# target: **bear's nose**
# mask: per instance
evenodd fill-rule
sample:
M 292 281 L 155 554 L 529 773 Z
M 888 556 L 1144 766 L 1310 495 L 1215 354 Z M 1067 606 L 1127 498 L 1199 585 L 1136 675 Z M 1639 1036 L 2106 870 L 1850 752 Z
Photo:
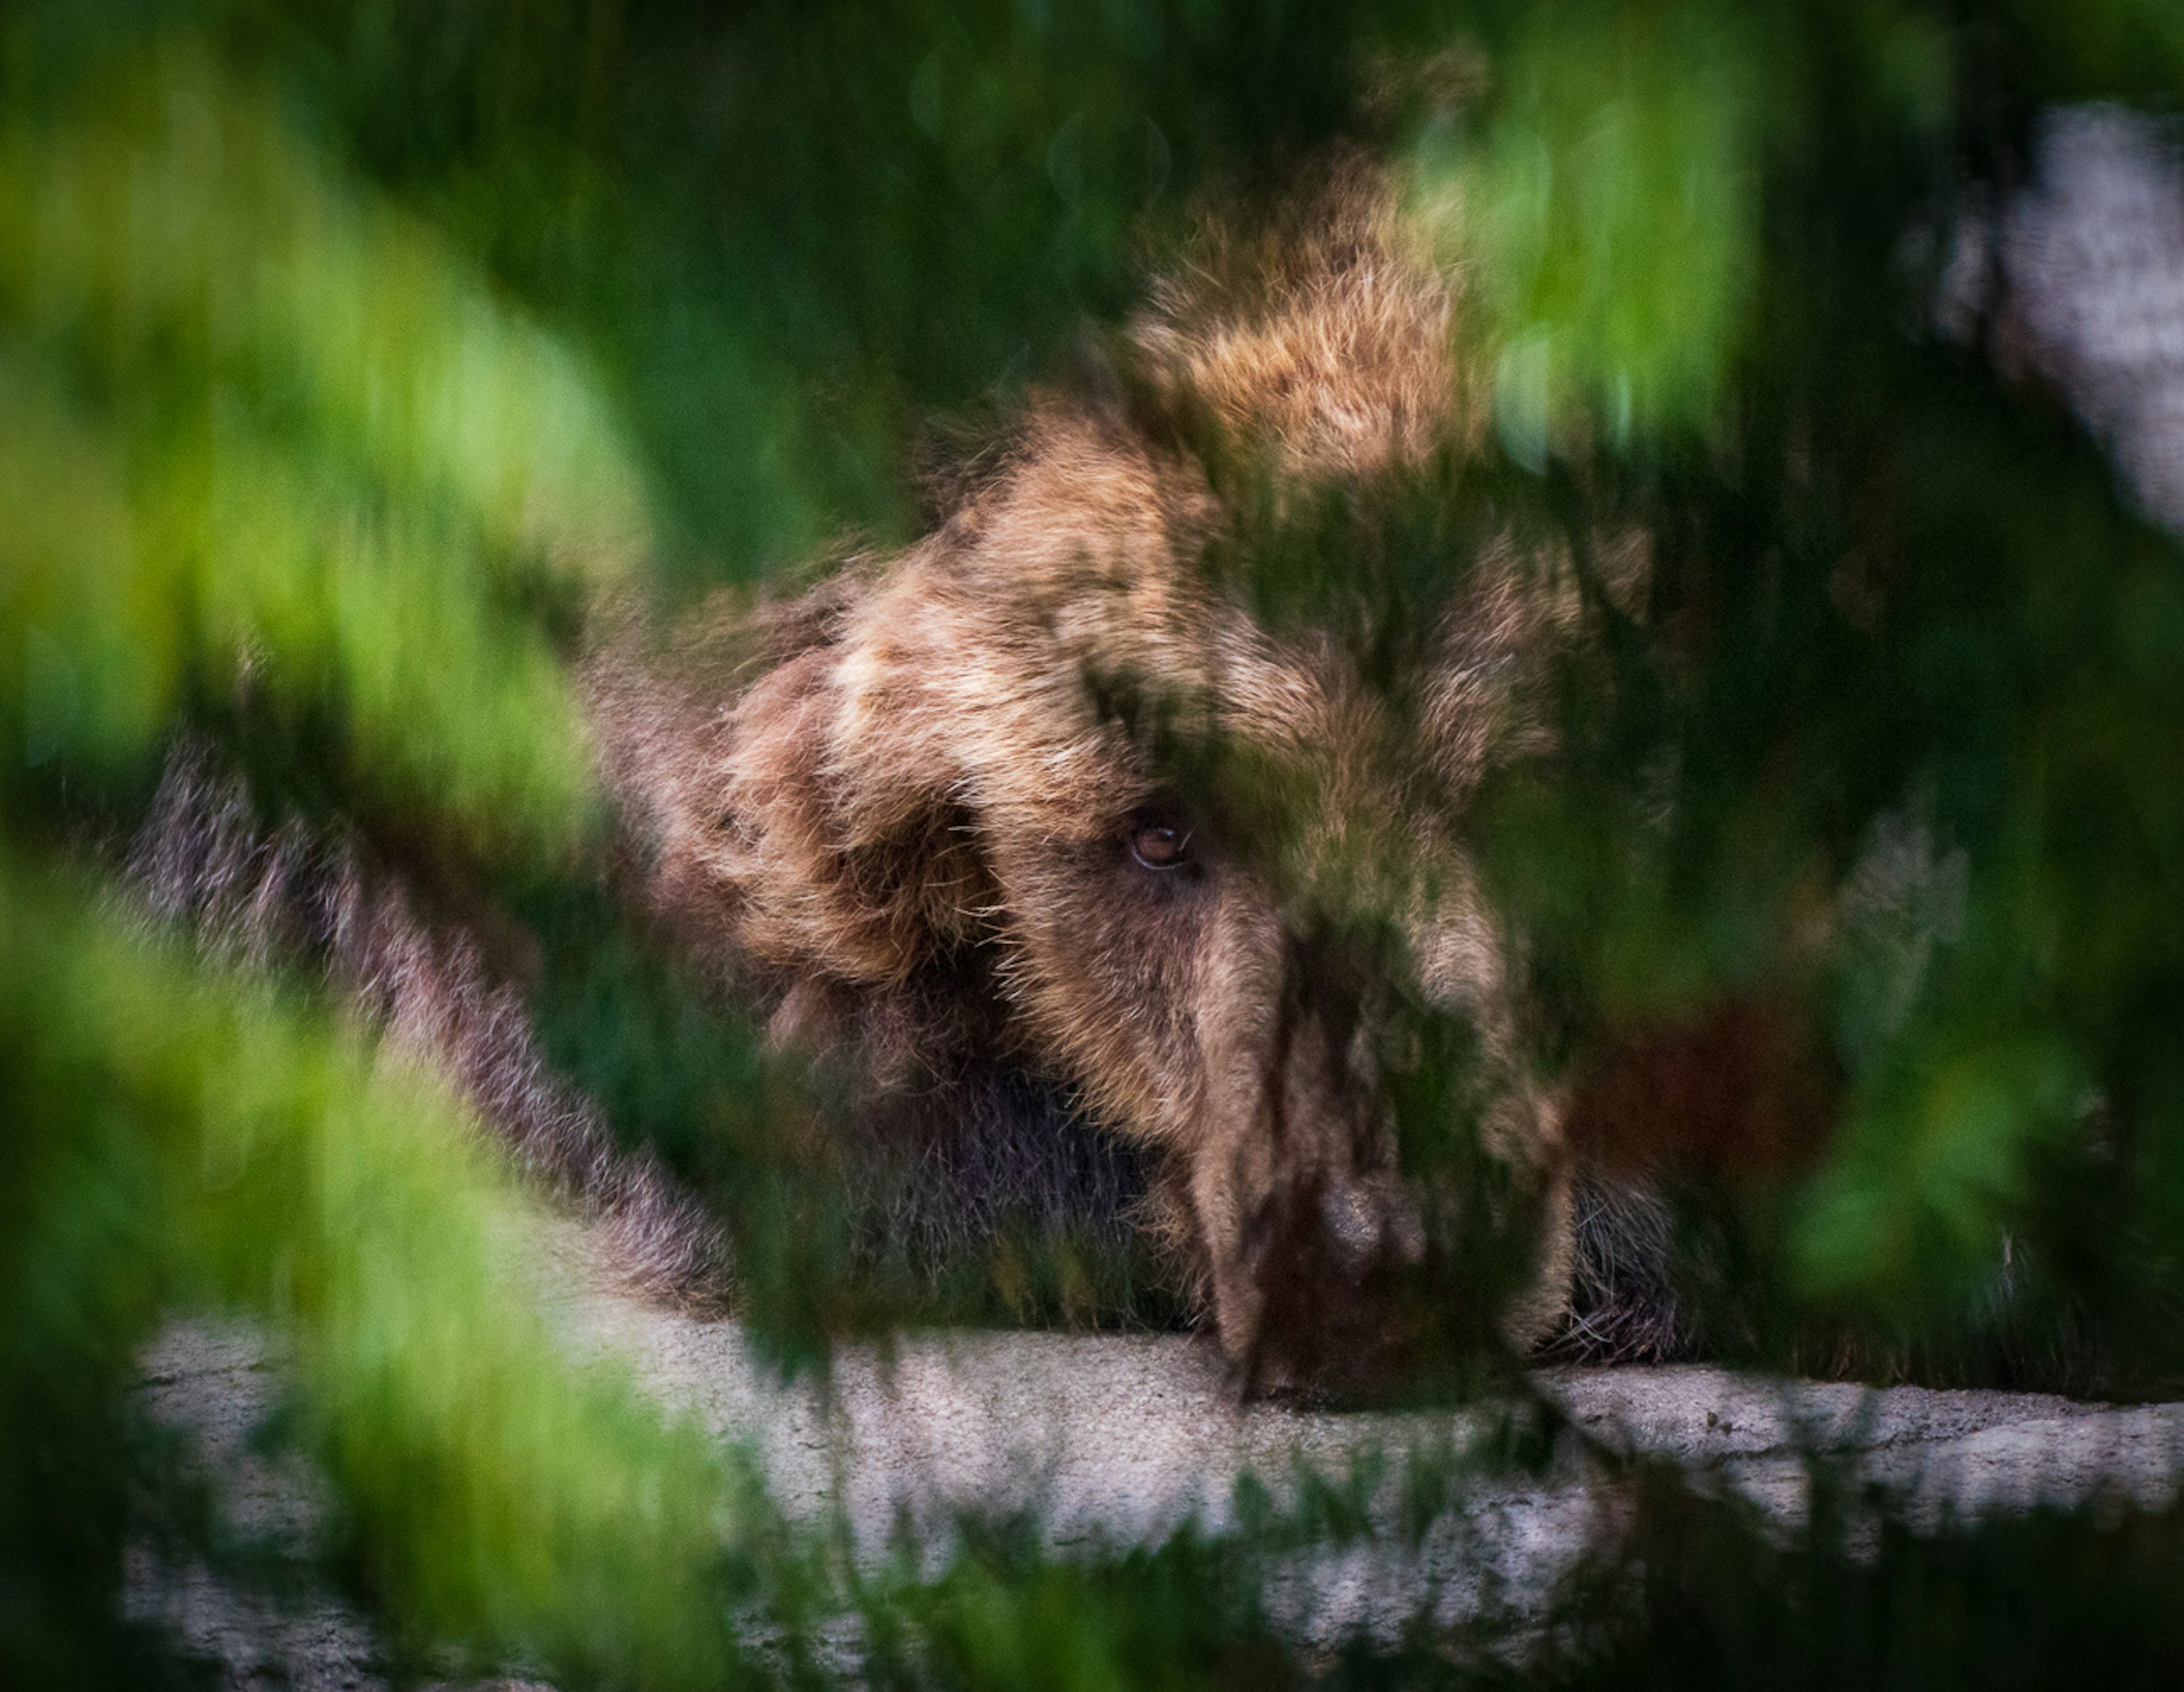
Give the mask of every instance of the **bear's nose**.
M 1424 1260 L 1425 1229 L 1416 1206 L 1390 1182 L 1335 1177 L 1322 1188 L 1318 1207 L 1326 1237 L 1342 1272 L 1356 1277 L 1376 1266 L 1396 1264 L 1413 1267 Z

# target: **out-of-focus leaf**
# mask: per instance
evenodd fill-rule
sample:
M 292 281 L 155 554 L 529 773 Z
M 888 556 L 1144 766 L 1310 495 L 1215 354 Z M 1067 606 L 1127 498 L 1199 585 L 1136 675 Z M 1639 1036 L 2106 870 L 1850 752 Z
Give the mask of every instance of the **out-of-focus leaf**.
M 0 1352 L 14 1361 L 0 1386 L 10 1510 L 68 1501 L 36 1478 L 63 1430 L 31 1421 L 53 1374 L 70 1368 L 104 1287 L 136 1281 L 156 1297 L 255 1315 L 290 1341 L 308 1435 L 360 1530 L 369 1578 L 425 1636 L 466 1640 L 488 1650 L 541 1650 L 568 1668 L 660 1686 L 717 1684 L 734 1654 L 715 1583 L 740 1533 L 766 1524 L 730 1463 L 696 1429 L 665 1429 L 624 1378 L 564 1354 L 532 1300 L 540 1223 L 437 1079 L 264 985 L 200 968 L 59 888 L 11 868 L 0 879 L 0 1048 L 11 1055 L 0 1084 L 12 1227 L 0 1261 L 10 1313 Z M 148 1320 L 158 1303 L 140 1299 L 129 1319 Z
M 0 142 L 0 308 L 23 329 L 122 392 L 160 377 L 237 396 L 257 414 L 404 498 L 448 503 L 476 526 L 486 558 L 609 580 L 626 573 L 649 545 L 644 493 L 619 433 L 568 353 L 507 305 L 422 227 L 391 209 L 361 200 L 326 170 L 259 92 L 222 75 L 200 54 L 173 47 L 151 55 L 88 93 L 65 120 L 10 123 Z
M 2061 1137 L 2084 1107 L 2085 1066 L 2068 1044 L 2053 1036 L 2033 1032 L 2016 1040 L 1990 1038 L 1943 1060 L 1924 1050 L 1917 1071 L 1892 1088 L 1877 1088 L 1843 1127 L 1838 1147 L 1800 1211 L 1793 1250 L 1806 1289 L 1819 1299 L 1879 1295 L 1910 1309 L 1955 1288 L 1998 1258 L 2003 1229 L 2025 1199 L 2031 1155 Z
M 627 575 L 650 544 L 641 481 L 608 414 L 573 359 L 418 225 L 346 190 L 276 120 L 266 101 L 186 51 L 148 58 L 58 120 L 15 120 L 0 139 L 0 431 L 10 445 L 0 481 L 0 726 L 22 713 L 13 742 L 33 764 L 71 753 L 96 763 L 142 754 L 194 687 L 252 693 L 288 715 L 315 715 L 333 727 L 364 793 L 419 816 L 444 816 L 488 849 L 564 840 L 590 810 L 588 737 L 562 664 L 525 598 L 560 598 L 571 611 Z
M 1490 69 L 1493 90 L 1482 118 L 1447 113 L 1426 130 L 1416 155 L 1418 205 L 1485 311 L 1493 357 L 1496 415 L 1504 448 L 1521 464 L 1543 469 L 1549 454 L 1596 431 L 1618 447 L 1663 430 L 1705 425 L 1721 392 L 1756 267 L 1759 150 L 1771 75 L 1752 21 L 1734 8 L 1566 3 L 1532 8 Z

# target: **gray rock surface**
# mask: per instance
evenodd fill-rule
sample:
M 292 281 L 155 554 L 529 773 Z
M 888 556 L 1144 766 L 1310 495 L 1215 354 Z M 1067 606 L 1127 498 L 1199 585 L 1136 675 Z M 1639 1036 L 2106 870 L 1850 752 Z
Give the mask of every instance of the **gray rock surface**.
M 956 1512 L 1034 1511 L 1056 1543 L 1139 1544 L 1193 1521 L 1216 1531 L 1232 1523 L 1237 1478 L 1253 1474 L 1280 1501 L 1301 1472 L 1343 1477 L 1367 1461 L 1393 1471 L 1413 1458 L 1461 1455 L 1487 1431 L 1497 1411 L 1340 1412 L 1234 1401 L 1211 1348 L 1189 1337 L 963 1333 L 905 1337 L 884 1356 L 866 1347 L 844 1348 L 827 1384 L 779 1385 L 755 1360 L 737 1324 L 693 1322 L 595 1296 L 575 1308 L 580 1332 L 633 1360 L 647 1390 L 725 1437 L 754 1441 L 777 1498 L 792 1515 L 814 1517 L 838 1503 L 861 1545 L 878 1553 L 900 1516 L 940 1540 Z M 1906 1491 L 1928 1515 L 2080 1502 L 2106 1488 L 2153 1508 L 2170 1500 L 2184 1466 L 2184 1404 L 2119 1408 L 2040 1395 L 1781 1381 L 1696 1365 L 1540 1371 L 1534 1382 L 1580 1431 L 1610 1452 L 1661 1457 L 1714 1477 L 1785 1521 L 1798 1520 L 1808 1451 L 1857 1458 L 1859 1472 Z M 1499 1494 L 1541 1509 L 1598 1472 L 1574 1440 L 1542 1482 Z
M 936 1566 L 950 1547 L 960 1516 L 1034 1512 L 1050 1543 L 1066 1550 L 1153 1544 L 1189 1522 L 1216 1533 L 1235 1523 L 1240 1478 L 1252 1477 L 1276 1510 L 1292 1504 L 1312 1476 L 1361 1500 L 1377 1531 L 1350 1544 L 1273 1557 L 1265 1567 L 1269 1614 L 1299 1643 L 1323 1647 L 1360 1630 L 1385 1639 L 1423 1611 L 1444 1622 L 1534 1615 L 1581 1554 L 1610 1545 L 1619 1525 L 1613 1456 L 1635 1454 L 1674 1461 L 1704 1486 L 1739 1494 L 1786 1528 L 1802 1519 L 1815 1451 L 1897 1491 L 1914 1522 L 2086 1500 L 2105 1492 L 2154 1508 L 2172 1500 L 2184 1468 L 2184 1405 L 2104 1407 L 2046 1396 L 1783 1382 L 1701 1366 L 1543 1370 L 1534 1383 L 1571 1422 L 1541 1471 L 1516 1475 L 1464 1462 L 1507 1407 L 1345 1414 L 1236 1402 L 1210 1349 L 1190 1338 L 989 1333 L 908 1336 L 890 1348 L 843 1347 L 826 1384 L 780 1383 L 733 1322 L 699 1323 L 586 1288 L 557 1294 L 573 1358 L 621 1357 L 661 1405 L 758 1452 L 774 1496 L 792 1518 L 820 1528 L 841 1511 L 860 1556 L 877 1563 L 905 1517 Z M 218 1483 L 231 1522 L 261 1539 L 304 1549 L 320 1503 L 313 1476 L 256 1455 L 248 1436 L 278 1389 L 265 1345 L 246 1329 L 178 1322 L 146 1355 L 146 1403 L 154 1419 L 182 1434 Z M 348 1689 L 382 1684 L 384 1662 L 369 1628 L 331 1597 L 284 1607 L 217 1580 L 202 1567 L 164 1565 L 147 1545 L 132 1554 L 131 1606 L 138 1617 L 162 1621 L 192 1653 L 225 1664 L 230 1685 Z M 1419 1471 L 1454 1476 L 1445 1506 L 1415 1541 L 1396 1530 L 1403 1478 Z
M 1406 1413 L 1345 1413 L 1235 1402 L 1211 1348 L 1188 1337 L 962 1333 L 906 1337 L 886 1356 L 861 1347 L 838 1355 L 828 1387 L 777 1385 L 755 1361 L 739 1328 L 645 1314 L 599 1297 L 575 1306 L 573 1327 L 633 1359 L 648 1390 L 725 1436 L 754 1442 L 779 1502 L 809 1520 L 839 1506 L 862 1551 L 878 1558 L 897 1520 L 908 1518 L 938 1557 L 957 1513 L 1034 1512 L 1059 1545 L 1145 1545 L 1191 1521 L 1215 1532 L 1234 1524 L 1240 1477 L 1253 1476 L 1278 1507 L 1292 1502 L 1306 1474 L 1362 1486 L 1380 1533 L 1366 1544 L 1295 1556 L 1273 1571 L 1273 1611 L 1300 1640 L 1325 1645 L 1359 1628 L 1388 1638 L 1424 1606 L 1442 1622 L 1477 1619 L 1498 1603 L 1521 1613 L 1543 1605 L 1558 1578 L 1617 1528 L 1607 1468 L 1582 1439 L 1564 1438 L 1544 1474 L 1515 1478 L 1484 1471 L 1460 1482 L 1449 1508 L 1414 1548 L 1396 1531 L 1401 1478 L 1416 1464 L 1460 1464 L 1502 1413 L 1494 1408 Z M 1815 1451 L 1901 1494 L 1914 1523 L 2115 1494 L 2153 1509 L 2171 1501 L 2184 1469 L 2184 1405 L 2104 1407 L 2049 1396 L 1784 1381 L 1685 1365 L 1541 1371 L 1534 1382 L 1604 1452 L 1663 1458 L 1750 1501 L 1787 1528 L 1802 1520 Z

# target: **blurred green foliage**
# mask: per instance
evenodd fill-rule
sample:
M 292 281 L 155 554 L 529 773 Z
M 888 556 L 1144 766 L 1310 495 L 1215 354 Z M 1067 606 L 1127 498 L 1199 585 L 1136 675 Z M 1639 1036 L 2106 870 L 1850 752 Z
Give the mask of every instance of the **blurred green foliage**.
M 143 932 L 103 871 L 179 727 L 210 729 L 278 803 L 342 819 L 531 932 L 543 960 L 533 999 L 554 1060 L 729 1213 L 758 1329 L 786 1362 L 822 1360 L 829 1334 L 917 1307 L 918 1290 L 850 1285 L 854 1228 L 795 1146 L 803 1097 L 603 899 L 586 737 L 566 663 L 599 598 L 780 577 L 844 536 L 913 533 L 935 417 L 990 413 L 1068 365 L 1209 198 L 1250 203 L 1343 138 L 1406 173 L 1412 211 L 1461 277 L 1497 430 L 1462 497 L 1587 549 L 1620 525 L 1653 537 L 1653 604 L 1635 621 L 1596 595 L 1609 666 L 1566 677 L 1558 756 L 1496 784 L 1474 826 L 1552 1005 L 1542 1060 L 1571 1065 L 1744 1003 L 1776 1007 L 1836 1101 L 1819 1144 L 1758 1179 L 1694 1176 L 1694 1297 L 1722 1354 L 1774 1363 L 2172 1391 L 2184 1367 L 2184 558 L 2135 515 L 2077 425 L 1929 326 L 1949 220 L 2021 175 L 2041 107 L 2096 96 L 2172 109 L 2184 90 L 2184 15 L 2164 0 L 1760 0 L 759 3 L 381 0 L 21 0 L 0 18 L 0 1676 L 26 1684 L 145 1684 L 163 1647 L 116 1620 L 120 1556 L 147 1470 L 128 1396 L 137 1347 L 175 1307 L 246 1311 L 292 1348 L 298 1442 L 334 1483 L 342 1579 L 407 1639 L 593 1684 L 711 1684 L 744 1672 L 822 1679 L 822 1626 L 854 1619 L 883 1684 L 1403 1684 L 1503 1678 L 1424 1626 L 1406 1650 L 1297 1662 L 1257 1612 L 1253 1557 L 1339 1528 L 1338 1513 L 1123 1556 L 1056 1556 L 1026 1529 L 974 1533 L 946 1567 L 861 1573 L 784 1528 L 741 1467 L 555 1350 L 522 1285 L 525 1200 L 460 1128 L 460 1108 L 298 979 L 251 977 Z M 1556 1678 L 1585 1685 L 1680 1682 L 2174 1679 L 2177 1514 L 1886 1535 L 1856 1558 L 1824 1512 L 1795 1547 L 1658 1478 L 1643 1494 L 1645 1561 L 1574 1590 Z M 1140 1289 L 1034 1254 L 971 1268 L 939 1305 L 987 1319 L 1147 1311 Z M 1443 508 L 1404 530 L 1376 616 L 1397 628 L 1492 526 Z M 1857 877 L 1892 839 L 1907 869 L 1876 893 Z M 1340 524 L 1295 545 L 1326 567 Z
M 1546 7 L 1523 19 L 1492 69 L 1498 98 L 1484 124 L 1461 107 L 1438 115 L 1422 136 L 1421 194 L 1452 265 L 1475 264 L 1498 353 L 1493 390 L 1500 440 L 1512 459 L 1536 472 L 1580 412 L 1590 415 L 1618 446 L 1655 438 L 1669 426 L 1703 426 L 1714 416 L 1755 269 L 1761 114 L 1777 105 L 1761 22 L 1741 8 Z
M 407 815 L 438 815 L 492 849 L 565 843 L 587 810 L 584 734 L 549 642 L 506 601 L 575 595 L 627 572 L 649 544 L 639 478 L 613 426 L 561 347 L 504 309 L 424 226 L 359 198 L 283 129 L 265 92 L 214 71 L 198 51 L 173 47 L 90 78 L 78 104 L 9 124 L 0 184 L 9 344 L 6 356 L 10 617 L 23 633 L 0 655 L 0 693 L 27 766 L 126 767 L 168 732 L 188 697 L 248 691 L 269 710 L 337 725 L 341 757 L 375 802 Z
M 175 1302 L 255 1311 L 287 1339 L 309 1442 L 338 1487 L 362 1584 L 424 1636 L 465 1638 L 489 1650 L 538 1649 L 580 1669 L 660 1684 L 714 1684 L 736 1654 L 710 1597 L 723 1562 L 763 1513 L 762 1500 L 695 1430 L 664 1430 L 621 1383 L 563 1355 L 524 1288 L 526 1209 L 436 1079 L 382 1059 L 325 1013 L 259 983 L 203 968 L 92 906 L 84 888 L 9 869 L 4 918 L 8 968 L 0 1012 L 9 1090 L 5 1233 L 8 1658 L 14 1671 L 54 1684 L 92 1684 L 100 1628 L 84 1604 L 110 1600 L 114 1572 L 84 1562 L 114 1551 L 98 1489 L 128 1478 L 122 1395 L 145 1325 Z

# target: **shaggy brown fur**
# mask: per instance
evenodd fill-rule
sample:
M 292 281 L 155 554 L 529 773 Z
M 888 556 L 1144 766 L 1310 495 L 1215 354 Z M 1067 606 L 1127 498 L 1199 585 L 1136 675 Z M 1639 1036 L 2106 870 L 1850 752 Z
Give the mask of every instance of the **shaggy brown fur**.
M 299 963 L 321 971 L 348 1006 L 383 1031 L 393 1051 L 446 1074 L 523 1172 L 596 1227 L 601 1266 L 640 1294 L 699 1311 L 720 1308 L 731 1293 L 727 1247 L 721 1228 L 649 1153 L 620 1154 L 596 1105 L 548 1067 L 517 993 L 488 976 L 476 945 L 458 931 L 421 921 L 396 879 L 369 869 L 359 850 L 293 822 L 272 831 L 260 827 L 242 779 L 220 771 L 206 745 L 185 740 L 173 749 L 155 803 L 131 845 L 128 879 L 156 917 L 187 929 L 208 951 L 251 968 Z
M 1352 173 L 1305 220 L 1253 241 L 1207 237 L 1127 334 L 1122 404 L 1040 397 L 928 538 L 897 556 L 856 560 L 794 604 L 711 615 L 664 658 L 624 640 L 594 667 L 594 701 L 613 781 L 649 841 L 654 901 L 771 1005 L 774 1037 L 861 1051 L 883 1089 L 923 1088 L 995 1059 L 1066 1084 L 1091 1116 L 1156 1160 L 1152 1203 L 1248 1388 L 1310 1387 L 1400 1361 L 1423 1333 L 1414 1287 L 1529 1344 L 1563 1317 L 1573 1269 L 1572 1175 L 1558 1102 L 1525 1068 L 1512 952 L 1458 835 L 1464 800 L 1489 768 L 1544 741 L 1526 690 L 1579 613 L 1566 557 L 1490 534 L 1451 569 L 1445 611 L 1403 686 L 1368 676 L 1338 632 L 1253 614 L 1251 548 L 1323 509 L 1368 510 L 1462 459 L 1478 432 L 1454 296 L 1374 190 Z M 1466 1038 L 1479 1154 L 1464 1191 L 1425 1189 L 1398 1172 L 1392 1101 L 1418 1056 L 1393 1035 L 1407 1005 Z M 1449 1285 L 1452 1241 L 1527 1222 L 1536 1248 L 1520 1286 Z

